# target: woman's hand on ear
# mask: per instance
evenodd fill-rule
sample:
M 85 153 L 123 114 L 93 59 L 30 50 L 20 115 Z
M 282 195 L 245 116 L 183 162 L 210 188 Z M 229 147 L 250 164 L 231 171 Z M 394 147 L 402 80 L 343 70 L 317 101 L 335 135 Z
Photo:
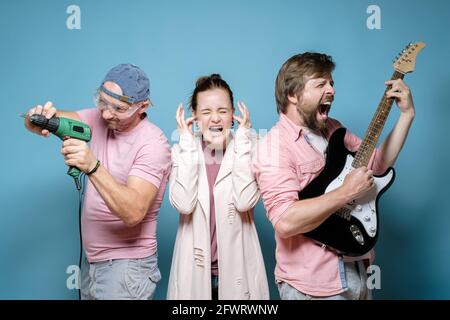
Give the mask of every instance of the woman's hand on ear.
M 184 109 L 182 104 L 180 103 L 177 110 L 176 114 L 177 128 L 180 134 L 187 133 L 193 135 L 193 129 L 192 131 L 193 122 L 194 122 L 196 118 L 195 116 L 185 119 Z
M 237 115 L 233 114 L 233 119 L 234 119 L 239 123 L 239 127 L 251 128 L 250 116 L 249 113 L 248 109 L 244 103 L 238 101 L 237 105 L 242 115 L 242 117 L 236 116 Z

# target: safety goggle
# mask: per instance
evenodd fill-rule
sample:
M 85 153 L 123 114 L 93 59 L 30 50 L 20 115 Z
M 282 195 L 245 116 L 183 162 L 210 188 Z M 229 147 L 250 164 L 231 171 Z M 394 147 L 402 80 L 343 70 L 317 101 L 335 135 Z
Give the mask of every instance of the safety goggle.
M 140 108 L 139 104 L 134 106 L 127 104 L 127 106 L 123 105 L 119 105 L 112 103 L 108 102 L 101 98 L 99 90 L 98 89 L 94 96 L 94 102 L 97 107 L 100 111 L 103 111 L 107 109 L 111 111 L 120 116 L 125 117 L 130 116 L 136 112 L 136 110 Z

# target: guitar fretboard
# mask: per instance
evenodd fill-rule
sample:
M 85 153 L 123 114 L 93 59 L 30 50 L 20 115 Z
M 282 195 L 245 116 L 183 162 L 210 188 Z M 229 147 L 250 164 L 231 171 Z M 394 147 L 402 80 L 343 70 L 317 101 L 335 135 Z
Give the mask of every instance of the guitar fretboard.
M 371 156 L 375 148 L 382 131 L 385 124 L 393 103 L 394 99 L 390 99 L 386 97 L 386 93 L 392 86 L 388 86 L 385 91 L 381 101 L 371 122 L 368 129 L 352 163 L 353 168 L 357 168 L 363 166 L 368 166 Z M 404 76 L 405 75 L 395 70 L 390 80 L 403 79 Z

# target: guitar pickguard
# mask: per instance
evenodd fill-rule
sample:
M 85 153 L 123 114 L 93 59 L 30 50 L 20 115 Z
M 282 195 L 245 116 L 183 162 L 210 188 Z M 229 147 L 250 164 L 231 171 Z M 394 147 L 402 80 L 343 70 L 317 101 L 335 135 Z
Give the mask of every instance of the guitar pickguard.
M 384 176 L 380 177 L 374 176 L 374 187 L 363 197 L 355 200 L 344 207 L 350 211 L 345 214 L 340 212 L 339 215 L 344 219 L 349 219 L 350 218 L 349 214 L 359 220 L 370 237 L 375 237 L 377 232 L 377 215 L 376 200 L 380 192 L 390 183 L 394 176 L 394 172 L 391 168 Z M 345 178 L 353 169 L 352 164 L 354 157 L 348 153 L 344 167 L 339 176 L 330 183 L 324 192 L 326 193 L 336 189 L 342 185 Z

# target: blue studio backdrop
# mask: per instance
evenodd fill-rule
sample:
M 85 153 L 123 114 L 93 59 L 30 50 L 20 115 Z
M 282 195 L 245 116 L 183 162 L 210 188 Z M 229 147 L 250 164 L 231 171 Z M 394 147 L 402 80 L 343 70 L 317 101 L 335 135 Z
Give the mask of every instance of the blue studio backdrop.
M 197 77 L 218 72 L 231 84 L 236 100 L 244 101 L 249 108 L 253 125 L 256 131 L 270 129 L 277 120 L 274 93 L 274 80 L 283 62 L 294 54 L 305 51 L 325 52 L 333 56 L 337 64 L 334 77 L 337 92 L 331 114 L 358 135 L 363 136 L 384 90 L 383 82 L 391 77 L 393 57 L 410 41 L 424 41 L 428 45 L 418 57 L 415 72 L 404 77 L 413 92 L 416 109 L 416 118 L 405 146 L 396 164 L 397 179 L 380 201 L 381 221 L 376 262 L 381 272 L 381 288 L 373 292 L 377 299 L 450 299 L 450 200 L 448 184 L 450 155 L 448 137 L 450 70 L 447 57 L 450 50 L 450 1 L 375 0 L 311 1 L 240 0 L 218 1 L 194 0 L 116 0 L 63 0 L 15 1 L 0 1 L 0 88 L 2 105 L 1 138 L 0 299 L 77 299 L 78 295 L 70 286 L 73 265 L 77 265 L 79 250 L 78 219 L 78 195 L 59 152 L 61 143 L 55 136 L 45 139 L 28 133 L 18 115 L 33 106 L 51 100 L 59 109 L 72 110 L 93 106 L 92 95 L 108 70 L 116 64 L 127 62 L 140 66 L 150 77 L 153 106 L 149 111 L 150 119 L 163 130 L 172 144 L 177 104 L 182 102 L 186 105 Z M 157 300 L 165 298 L 172 254 L 179 214 L 169 205 L 167 190 L 158 220 L 159 266 L 163 276 L 156 293 Z M 260 202 L 254 212 L 266 264 L 272 299 L 279 299 L 274 281 L 275 251 L 273 229 Z M 389 132 L 399 115 L 398 109 L 394 106 L 381 138 Z

